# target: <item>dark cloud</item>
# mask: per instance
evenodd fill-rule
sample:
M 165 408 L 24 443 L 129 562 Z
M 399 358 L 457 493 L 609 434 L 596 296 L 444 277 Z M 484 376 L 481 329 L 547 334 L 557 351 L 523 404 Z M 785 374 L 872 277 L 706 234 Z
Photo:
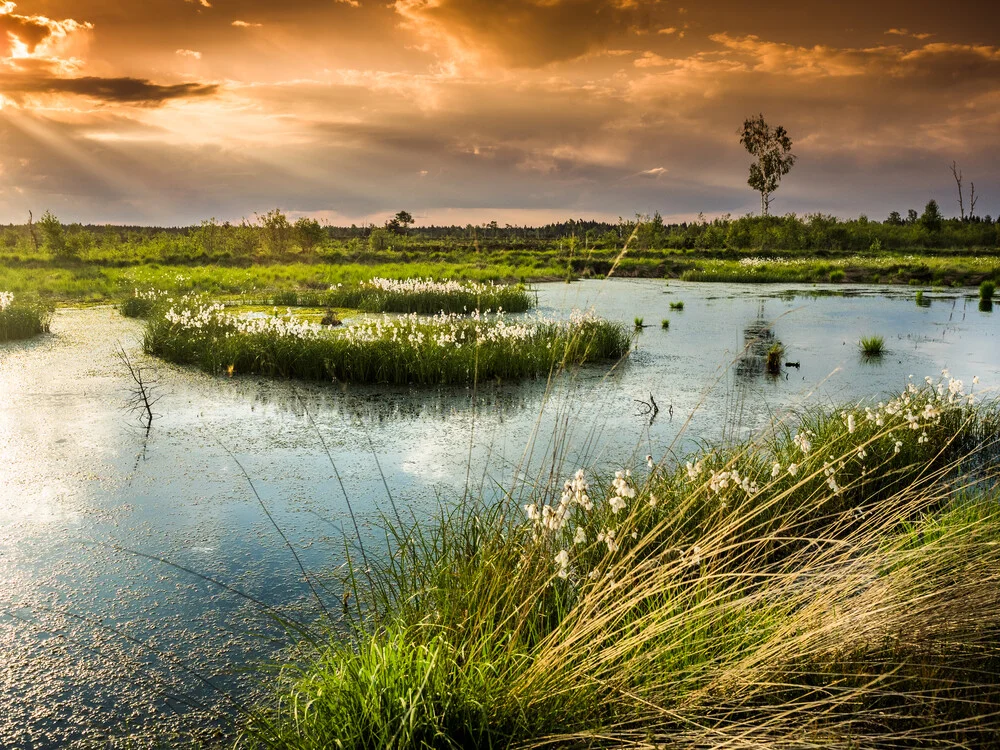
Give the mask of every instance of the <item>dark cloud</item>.
M 128 77 L 114 77 L 108 78 L 88 76 L 70 78 L 10 75 L 0 80 L 0 87 L 6 94 L 68 94 L 77 95 L 110 103 L 155 106 L 171 100 L 209 97 L 216 94 L 220 88 L 217 84 L 185 83 L 165 85 L 154 83 L 148 80 Z

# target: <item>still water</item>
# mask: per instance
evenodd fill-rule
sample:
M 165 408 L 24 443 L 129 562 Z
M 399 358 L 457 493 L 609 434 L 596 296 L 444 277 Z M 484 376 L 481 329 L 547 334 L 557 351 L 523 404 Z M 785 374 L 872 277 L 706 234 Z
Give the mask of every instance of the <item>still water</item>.
M 917 307 L 911 289 L 805 286 L 702 285 L 678 282 L 615 280 L 543 285 L 537 291 L 540 312 L 557 317 L 582 308 L 630 325 L 637 315 L 646 322 L 627 361 L 542 381 L 432 390 L 272 382 L 254 378 L 218 378 L 145 358 L 141 351 L 142 326 L 109 308 L 58 310 L 50 334 L 28 342 L 0 344 L 0 747 L 103 746 L 108 738 L 188 730 L 227 731 L 205 717 L 252 697 L 263 678 L 251 668 L 275 659 L 289 639 L 256 605 L 193 574 L 211 577 L 293 615 L 309 619 L 317 610 L 295 561 L 264 508 L 292 543 L 305 567 L 336 592 L 336 572 L 343 559 L 344 534 L 354 537 L 345 491 L 364 538 L 375 545 L 390 496 L 402 514 L 415 519 L 469 491 L 483 493 L 549 474 L 566 475 L 580 465 L 608 469 L 694 448 L 699 440 L 746 434 L 802 406 L 878 397 L 946 368 L 967 383 L 977 374 L 986 388 L 1000 383 L 996 317 L 978 310 L 973 290 L 925 293 L 931 306 Z M 129 377 L 114 352 L 120 347 L 156 377 L 157 417 L 148 436 L 123 407 L 129 396 Z M 801 364 L 769 377 L 744 356 L 748 337 L 764 328 L 784 344 L 787 359 Z M 860 335 L 884 335 L 888 351 L 880 362 L 866 362 L 856 351 Z M 650 401 L 660 409 L 651 423 Z

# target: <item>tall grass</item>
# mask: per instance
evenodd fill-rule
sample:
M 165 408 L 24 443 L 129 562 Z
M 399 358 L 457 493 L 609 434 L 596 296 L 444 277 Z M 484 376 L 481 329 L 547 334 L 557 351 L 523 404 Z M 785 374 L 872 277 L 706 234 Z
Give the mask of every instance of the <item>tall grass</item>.
M 790 747 L 979 746 L 993 741 L 1000 726 L 1000 521 L 996 483 L 997 409 L 974 406 L 958 380 L 910 388 L 888 403 L 809 413 L 794 430 L 780 426 L 751 443 L 713 446 L 673 467 L 651 465 L 649 472 L 590 478 L 580 470 L 561 486 L 538 485 L 526 496 L 514 491 L 497 504 L 465 504 L 429 525 L 393 526 L 393 550 L 378 567 L 355 636 L 334 636 L 317 659 L 285 669 L 268 714 L 250 724 L 240 744 L 283 748 L 636 747 Z
M 190 302 L 155 312 L 148 322 L 145 337 L 145 351 L 172 362 L 197 365 L 210 373 L 253 374 L 291 378 L 353 382 L 405 384 L 463 384 L 483 380 L 535 377 L 563 367 L 625 357 L 632 341 L 624 326 L 585 315 L 564 322 L 541 319 L 513 320 L 503 315 L 485 316 L 385 317 L 370 318 L 333 330 L 274 316 L 249 319 L 226 314 L 221 305 L 205 307 Z
M 49 331 L 50 317 L 50 311 L 40 303 L 23 299 L 9 292 L 0 292 L 0 342 L 26 339 Z
M 428 314 L 447 313 L 467 313 L 475 310 L 488 311 L 524 312 L 534 307 L 534 299 L 525 286 L 453 281 L 436 281 L 429 279 L 412 279 L 396 280 L 377 278 L 348 285 L 339 284 L 324 292 L 308 292 L 286 291 L 273 296 L 273 304 L 281 306 L 340 307 L 376 313 L 383 312 Z

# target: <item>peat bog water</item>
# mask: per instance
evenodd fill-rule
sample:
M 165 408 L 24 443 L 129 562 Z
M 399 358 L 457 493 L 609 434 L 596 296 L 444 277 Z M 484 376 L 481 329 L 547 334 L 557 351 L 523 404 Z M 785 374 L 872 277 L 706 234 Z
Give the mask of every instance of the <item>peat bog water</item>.
M 612 369 L 594 366 L 558 379 L 547 394 L 545 380 L 471 388 L 411 389 L 275 382 L 257 378 L 221 378 L 147 359 L 141 353 L 142 325 L 108 308 L 58 310 L 49 335 L 0 348 L 0 748 L 101 744 L 109 737 L 197 725 L 212 727 L 204 712 L 229 705 L 220 694 L 246 700 L 263 679 L 252 666 L 275 659 L 288 640 L 260 608 L 184 571 L 139 554 L 162 558 L 225 582 L 288 612 L 316 613 L 296 565 L 235 462 L 242 463 L 271 514 L 311 571 L 334 571 L 343 559 L 343 530 L 352 531 L 347 505 L 319 436 L 326 442 L 369 544 L 378 544 L 380 510 L 389 510 L 385 481 L 402 513 L 418 518 L 471 487 L 510 486 L 516 476 L 546 475 L 555 454 L 563 477 L 579 466 L 640 465 L 647 452 L 659 458 L 670 446 L 682 453 L 705 441 L 760 428 L 791 407 L 882 396 L 944 368 L 968 383 L 978 374 L 985 389 L 1000 384 L 1000 344 L 996 317 L 978 310 L 973 289 L 924 293 L 931 305 L 917 307 L 910 288 L 699 284 L 645 280 L 616 280 L 540 285 L 539 310 L 555 317 L 586 307 L 630 326 L 637 315 L 647 323 L 629 360 Z M 130 383 L 114 352 L 118 345 L 156 371 L 159 415 L 148 436 L 123 409 Z M 802 363 L 774 378 L 735 362 L 762 319 L 786 348 L 786 360 Z M 884 335 L 887 352 L 879 362 L 864 362 L 856 349 L 860 335 Z M 652 395 L 661 410 L 651 425 L 643 403 Z M 683 312 L 667 308 L 674 300 L 686 303 Z

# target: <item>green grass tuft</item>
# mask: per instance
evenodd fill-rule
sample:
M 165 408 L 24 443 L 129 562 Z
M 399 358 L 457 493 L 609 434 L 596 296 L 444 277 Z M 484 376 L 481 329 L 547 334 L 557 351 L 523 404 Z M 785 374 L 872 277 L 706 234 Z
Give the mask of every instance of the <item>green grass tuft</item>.
M 785 347 L 779 342 L 775 342 L 767 351 L 765 362 L 766 371 L 771 375 L 776 375 L 780 374 L 785 354 Z
M 871 357 L 879 357 L 883 355 L 885 351 L 885 345 L 884 338 L 879 335 L 863 336 L 859 342 L 859 349 L 864 356 Z

